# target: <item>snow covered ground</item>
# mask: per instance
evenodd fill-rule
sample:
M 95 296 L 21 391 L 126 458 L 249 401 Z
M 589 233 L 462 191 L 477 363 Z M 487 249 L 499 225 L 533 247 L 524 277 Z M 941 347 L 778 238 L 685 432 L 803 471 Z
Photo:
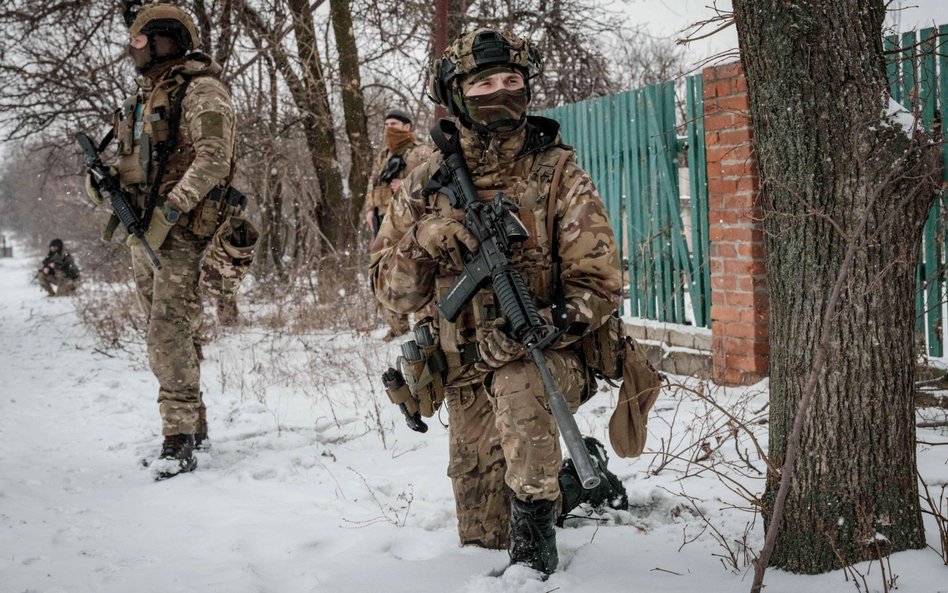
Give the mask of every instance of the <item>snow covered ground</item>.
M 378 378 L 397 346 L 382 343 L 381 333 L 279 336 L 254 327 L 226 334 L 207 348 L 202 377 L 213 448 L 199 455 L 198 471 L 156 484 L 139 460 L 157 451 L 160 441 L 155 381 L 145 366 L 143 347 L 135 342 L 130 352 L 102 351 L 78 320 L 71 299 L 47 299 L 31 280 L 35 260 L 0 258 L 0 592 L 225 592 L 527 592 L 730 592 L 750 589 L 743 541 L 756 551 L 763 537 L 760 519 L 738 508 L 745 503 L 706 468 L 712 466 L 759 494 L 761 464 L 746 433 L 733 434 L 722 413 L 689 389 L 705 389 L 694 381 L 662 395 L 650 422 L 649 453 L 635 461 L 613 459 L 611 465 L 628 487 L 632 509 L 569 522 L 558 534 L 561 569 L 544 584 L 524 570 L 490 577 L 506 565 L 506 553 L 458 547 L 447 463 L 447 431 L 435 418 L 427 435 L 410 432 L 384 394 Z M 948 570 L 933 550 L 898 553 L 891 560 L 900 593 L 948 593 Z M 748 389 L 712 391 L 712 398 L 747 421 L 764 447 L 767 427 L 754 422 L 766 417 L 766 383 Z M 770 570 L 767 593 L 852 591 L 841 571 L 809 578 Z M 609 392 L 599 394 L 579 413 L 580 428 L 603 439 L 614 399 Z M 948 482 L 945 447 L 920 446 L 920 463 L 928 483 Z M 874 591 L 884 590 L 876 562 L 866 580 Z M 925 429 L 919 438 L 944 442 L 947 434 Z M 938 546 L 931 521 L 929 543 Z

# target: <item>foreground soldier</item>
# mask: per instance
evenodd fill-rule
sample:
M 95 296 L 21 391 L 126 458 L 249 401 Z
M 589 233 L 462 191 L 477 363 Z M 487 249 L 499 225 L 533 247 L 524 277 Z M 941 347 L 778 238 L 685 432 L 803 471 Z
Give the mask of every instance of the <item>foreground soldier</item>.
M 229 185 L 233 175 L 234 143 L 234 112 L 229 94 L 217 77 L 221 68 L 209 56 L 196 50 L 200 44 L 195 25 L 185 11 L 168 4 L 149 4 L 136 11 L 125 11 L 130 34 L 129 55 L 139 75 L 140 92 L 129 98 L 116 114 L 114 136 L 117 142 L 115 166 L 121 187 L 136 199 L 137 213 L 146 228 L 145 240 L 160 258 L 161 270 L 152 269 L 140 242 L 130 237 L 132 262 L 139 300 L 148 317 L 147 346 L 150 365 L 160 385 L 158 398 L 164 440 L 159 459 L 150 464 L 157 480 L 195 469 L 194 447 L 206 446 L 207 432 L 206 413 L 200 389 L 200 371 L 195 335 L 203 309 L 198 291 L 201 257 L 222 219 L 220 192 Z M 102 201 L 91 181 L 86 187 L 92 201 Z
M 406 112 L 396 109 L 387 113 L 384 122 L 384 146 L 377 155 L 371 175 L 363 210 L 366 222 L 373 235 L 377 233 L 394 194 L 399 188 L 404 178 L 419 165 L 427 161 L 431 154 L 430 146 L 420 143 L 414 133 L 411 116 Z M 409 330 L 408 314 L 394 312 L 382 306 L 382 312 L 390 328 L 383 338 L 386 342 L 404 334 Z
M 530 79 L 540 71 L 539 53 L 527 42 L 511 34 L 480 29 L 457 39 L 434 65 L 430 94 L 462 124 L 454 135 L 471 174 L 479 199 L 490 200 L 501 190 L 520 207 L 518 214 L 531 236 L 513 252 L 513 264 L 527 280 L 543 316 L 565 331 L 544 353 L 556 382 L 574 412 L 596 390 L 593 376 L 576 344 L 583 336 L 601 327 L 618 307 L 621 284 L 616 242 L 600 198 L 589 176 L 575 164 L 572 150 L 561 143 L 556 121 L 525 116 L 531 96 Z M 441 317 L 437 327 L 447 366 L 444 392 L 450 423 L 450 459 L 448 474 L 453 480 L 461 543 L 509 549 L 511 564 L 524 564 L 548 574 L 557 568 L 554 525 L 563 481 L 558 433 L 536 365 L 524 357 L 525 348 L 506 334 L 491 290 L 482 289 L 454 324 Z M 452 209 L 446 194 L 429 190 L 443 157 L 439 152 L 407 178 L 390 206 L 373 247 L 372 276 L 375 294 L 384 305 L 407 314 L 445 297 L 460 273 L 463 254 L 478 249 L 478 243 L 460 221 L 463 212 Z M 592 452 L 604 470 L 604 451 Z M 579 504 L 573 494 L 568 504 Z
M 49 252 L 42 262 L 42 267 L 37 273 L 36 278 L 41 287 L 45 289 L 49 297 L 64 296 L 74 293 L 77 287 L 79 279 L 79 271 L 71 254 L 64 249 L 63 240 L 56 238 L 49 243 Z

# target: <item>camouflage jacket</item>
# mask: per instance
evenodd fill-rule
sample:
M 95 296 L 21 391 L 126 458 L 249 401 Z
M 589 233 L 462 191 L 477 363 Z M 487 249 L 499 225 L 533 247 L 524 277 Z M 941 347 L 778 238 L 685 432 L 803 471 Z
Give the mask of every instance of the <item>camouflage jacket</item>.
M 572 150 L 561 143 L 556 122 L 542 118 L 529 118 L 527 125 L 508 135 L 497 135 L 487 140 L 461 128 L 461 146 L 480 199 L 488 200 L 502 190 L 519 205 L 519 216 L 530 233 L 530 238 L 516 248 L 512 258 L 514 266 L 523 274 L 540 308 L 550 308 L 555 296 L 565 302 L 565 317 L 556 324 L 571 328 L 555 347 L 563 347 L 602 325 L 618 306 L 621 292 L 621 277 L 616 241 L 601 199 L 589 175 L 574 162 Z M 448 198 L 440 193 L 425 197 L 421 191 L 443 161 L 438 151 L 429 160 L 411 173 L 393 199 L 372 247 L 371 277 L 377 298 L 386 306 L 398 312 L 414 312 L 445 293 L 452 287 L 461 271 L 448 262 L 435 261 L 415 242 L 415 222 L 428 213 L 462 220 L 464 212 L 451 208 Z M 482 290 L 455 323 L 439 320 L 440 340 L 451 367 L 464 345 L 481 340 L 485 330 L 497 314 L 490 289 Z M 558 187 L 551 187 L 554 168 L 562 156 L 566 159 Z M 548 208 L 554 208 L 553 237 L 547 234 Z
M 167 205 L 182 212 L 191 212 L 215 186 L 229 184 L 234 172 L 235 116 L 229 92 L 217 78 L 222 68 L 206 55 L 196 51 L 185 61 L 172 67 L 156 81 L 141 76 L 138 81 L 140 92 L 128 98 L 115 115 L 114 132 L 117 143 L 117 165 L 121 186 L 140 195 L 146 194 L 157 173 L 158 163 L 157 144 L 169 139 L 169 121 L 173 103 L 182 85 L 190 78 L 181 106 L 181 113 L 174 150 L 169 156 L 159 192 Z
M 392 199 L 393 193 L 389 185 L 379 181 L 379 177 L 385 169 L 391 156 L 401 155 L 405 160 L 406 164 L 404 169 L 396 178 L 405 179 L 414 169 L 428 160 L 433 152 L 430 145 L 419 143 L 417 139 L 412 140 L 392 153 L 385 147 L 377 154 L 369 181 L 363 212 L 369 212 L 375 208 L 379 208 L 380 214 L 384 214 Z
M 64 273 L 67 278 L 76 280 L 79 276 L 79 270 L 73 258 L 67 250 L 66 252 L 51 252 L 42 260 L 42 267 L 49 267 L 54 270 Z

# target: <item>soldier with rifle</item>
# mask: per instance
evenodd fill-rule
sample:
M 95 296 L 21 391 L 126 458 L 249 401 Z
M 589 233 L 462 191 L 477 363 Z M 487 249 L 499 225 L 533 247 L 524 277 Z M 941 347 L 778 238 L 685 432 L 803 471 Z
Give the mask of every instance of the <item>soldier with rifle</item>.
M 221 67 L 199 50 L 200 40 L 191 16 L 173 4 L 126 2 L 125 21 L 129 28 L 128 54 L 139 76 L 139 91 L 129 97 L 115 114 L 113 129 L 97 147 L 85 135 L 77 135 L 88 161 L 87 194 L 97 204 L 107 201 L 114 212 L 105 236 L 108 240 L 120 222 L 128 232 L 137 294 L 148 320 L 146 340 L 150 366 L 159 383 L 158 401 L 164 439 L 159 458 L 149 463 L 156 480 L 195 470 L 194 449 L 208 446 L 206 411 L 200 388 L 200 371 L 196 332 L 201 323 L 202 307 L 198 289 L 203 253 L 233 205 L 245 201 L 230 185 L 234 172 L 235 118 L 230 94 L 218 78 Z M 97 157 L 114 138 L 115 157 L 107 168 Z
M 554 526 L 560 514 L 595 495 L 598 501 L 616 504 L 626 500 L 621 482 L 606 469 L 605 450 L 593 439 L 582 439 L 571 414 L 596 391 L 595 374 L 582 344 L 614 320 L 622 289 L 617 244 L 602 202 L 589 175 L 575 163 L 573 150 L 562 143 L 556 121 L 526 115 L 532 94 L 531 80 L 541 73 L 541 58 L 535 46 L 511 33 L 482 28 L 458 38 L 432 66 L 429 95 L 458 119 L 459 127 L 443 119 L 431 133 L 439 151 L 409 175 L 389 206 L 373 246 L 372 279 L 376 295 L 385 306 L 402 313 L 416 312 L 433 300 L 439 312 L 432 325 L 440 353 L 433 384 L 442 391 L 448 410 L 450 445 L 448 474 L 453 482 L 461 543 L 509 551 L 511 565 L 524 564 L 547 575 L 558 565 Z M 391 396 L 402 381 L 401 373 L 392 368 L 384 379 Z M 406 350 L 432 351 L 428 329 Z M 561 433 L 572 458 L 564 468 L 559 439 Z M 413 429 L 420 430 L 418 414 L 403 407 Z
M 37 273 L 36 278 L 41 287 L 47 292 L 48 296 L 66 296 L 74 293 L 79 283 L 80 272 L 71 254 L 65 248 L 62 239 L 56 238 L 49 243 L 49 250 L 47 255 L 42 261 L 42 267 Z
M 427 160 L 432 152 L 430 146 L 421 143 L 415 135 L 411 116 L 405 111 L 394 109 L 387 113 L 384 120 L 384 145 L 377 155 L 370 178 L 363 210 L 366 222 L 374 237 L 378 232 L 383 218 L 394 193 L 398 190 L 403 179 L 416 167 Z M 382 340 L 389 341 L 406 333 L 409 328 L 408 315 L 399 314 L 382 307 L 382 312 L 390 328 Z

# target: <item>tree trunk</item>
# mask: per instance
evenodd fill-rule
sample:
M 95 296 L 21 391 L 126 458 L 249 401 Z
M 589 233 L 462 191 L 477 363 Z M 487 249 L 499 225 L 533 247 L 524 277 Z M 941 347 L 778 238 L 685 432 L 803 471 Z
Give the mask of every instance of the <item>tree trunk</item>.
M 258 12 L 248 5 L 247 0 L 234 0 L 252 36 L 264 37 L 270 40 L 269 52 L 287 85 L 302 121 L 304 136 L 320 192 L 319 201 L 315 209 L 314 216 L 321 233 L 335 246 L 339 238 L 339 227 L 336 218 L 344 208 L 343 184 L 337 155 L 327 92 L 318 53 L 312 16 L 306 0 L 289 0 L 299 60 L 303 67 L 303 79 L 297 76 L 290 57 L 280 44 L 275 42 L 276 33 L 269 28 Z M 258 46 L 263 48 L 263 43 L 259 41 Z
M 885 12 L 882 0 L 829 0 L 791 3 L 783 0 L 734 0 L 734 12 L 753 114 L 755 149 L 761 176 L 770 305 L 770 454 L 773 466 L 780 467 L 821 331 L 821 319 L 850 240 L 860 245 L 834 324 L 828 359 L 806 418 L 791 488 L 772 563 L 795 572 L 819 573 L 900 550 L 921 548 L 925 545 L 915 473 L 915 435 L 913 401 L 915 272 L 923 225 L 935 196 L 935 153 L 930 146 L 919 147 L 904 131 L 881 122 L 887 99 L 881 28 Z M 764 517 L 768 521 L 780 476 L 768 476 Z M 866 235 L 853 237 L 864 216 L 869 216 Z
M 320 202 L 315 217 L 319 228 L 330 244 L 338 247 L 343 231 L 339 222 L 346 209 L 342 180 L 335 143 L 333 121 L 315 33 L 314 21 L 306 0 L 288 0 L 299 59 L 303 70 L 306 106 L 303 110 L 303 121 L 308 144 L 314 148 L 312 155 L 320 189 Z
M 359 58 L 348 0 L 330 0 L 330 13 L 339 60 L 340 83 L 346 130 L 350 146 L 351 165 L 348 178 L 350 195 L 349 206 L 347 213 L 345 235 L 350 239 L 361 221 L 359 216 L 365 199 L 372 153 L 368 135 L 364 100 L 362 90 Z
M 269 180 L 267 201 L 264 213 L 268 234 L 267 252 L 274 272 L 279 282 L 283 285 L 287 280 L 287 272 L 283 261 L 284 249 L 283 185 L 282 180 L 283 176 L 277 165 L 280 158 L 275 149 L 274 143 L 270 142 L 270 156 L 266 173 Z M 268 125 L 271 138 L 278 138 L 279 121 L 277 71 L 271 60 L 267 59 L 265 63 L 267 67 L 269 87 L 269 112 Z

